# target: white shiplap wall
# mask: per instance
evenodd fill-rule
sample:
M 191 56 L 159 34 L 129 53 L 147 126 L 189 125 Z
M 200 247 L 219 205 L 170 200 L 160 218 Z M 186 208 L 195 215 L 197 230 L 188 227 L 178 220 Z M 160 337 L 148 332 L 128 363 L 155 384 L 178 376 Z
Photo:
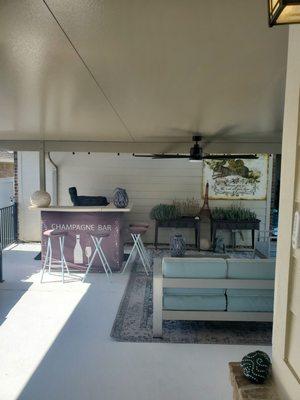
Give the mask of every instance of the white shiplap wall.
M 200 200 L 202 192 L 202 164 L 190 163 L 186 160 L 158 160 L 135 158 L 128 154 L 119 156 L 115 154 L 101 153 L 78 153 L 74 155 L 70 153 L 58 152 L 50 154 L 53 160 L 57 165 L 59 172 L 59 205 L 66 205 L 71 204 L 68 192 L 69 186 L 76 186 L 79 194 L 112 196 L 114 188 L 119 186 L 126 188 L 129 196 L 134 205 L 131 213 L 126 216 L 128 222 L 151 221 L 151 228 L 144 240 L 150 243 L 154 241 L 154 223 L 149 218 L 150 208 L 159 203 L 170 203 L 175 199 L 184 199 L 193 197 Z M 34 157 L 34 153 L 25 152 L 20 154 L 21 162 L 19 174 L 22 191 L 20 198 L 21 217 L 20 222 L 21 239 L 26 240 L 39 240 L 40 231 L 38 215 L 34 215 L 32 211 L 27 210 L 30 193 L 38 184 L 38 177 L 36 173 L 38 157 Z M 262 221 L 261 228 L 264 229 L 266 217 L 267 201 L 241 201 L 241 204 L 254 210 Z M 47 162 L 47 191 L 52 192 L 52 166 Z M 162 229 L 160 233 L 160 241 L 168 243 L 171 230 Z M 210 201 L 210 206 L 227 206 L 232 203 L 228 201 Z M 193 242 L 193 233 L 189 230 L 182 230 L 189 241 Z M 29 220 L 31 229 L 26 229 Z

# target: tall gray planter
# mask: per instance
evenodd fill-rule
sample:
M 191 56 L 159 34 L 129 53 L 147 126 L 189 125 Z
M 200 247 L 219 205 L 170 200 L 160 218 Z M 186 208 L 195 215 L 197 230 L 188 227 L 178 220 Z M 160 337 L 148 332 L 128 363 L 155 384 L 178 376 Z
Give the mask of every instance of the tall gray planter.
M 186 244 L 185 240 L 182 235 L 183 234 L 176 234 L 170 238 L 170 253 L 172 257 L 183 257 L 185 253 L 186 249 Z

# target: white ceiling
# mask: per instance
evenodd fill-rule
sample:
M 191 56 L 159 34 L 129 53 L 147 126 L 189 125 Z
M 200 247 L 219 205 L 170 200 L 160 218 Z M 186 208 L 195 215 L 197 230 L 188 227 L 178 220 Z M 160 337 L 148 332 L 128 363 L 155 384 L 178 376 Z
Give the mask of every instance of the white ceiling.
M 79 0 L 0 0 L 0 140 L 41 140 L 131 142 L 163 142 L 190 141 L 193 130 L 199 130 L 209 137 L 218 133 L 215 140 L 279 142 L 282 128 L 287 42 L 287 27 L 268 28 L 266 1 L 260 0 Z

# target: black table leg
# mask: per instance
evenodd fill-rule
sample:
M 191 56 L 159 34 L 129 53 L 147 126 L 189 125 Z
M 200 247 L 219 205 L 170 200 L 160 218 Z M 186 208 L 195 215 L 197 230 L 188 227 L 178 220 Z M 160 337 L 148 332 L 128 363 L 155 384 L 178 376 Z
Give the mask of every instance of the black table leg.
M 256 230 L 252 229 L 252 246 L 253 250 L 255 246 L 255 231 Z
M 156 220 L 155 225 L 155 236 L 154 245 L 155 249 L 157 249 L 158 237 L 158 223 Z
M 197 230 L 197 242 L 196 246 L 199 251 L 200 251 L 200 220 L 197 224 L 196 228 Z
M 212 231 L 212 247 L 214 248 L 215 243 L 216 239 L 216 234 L 217 230 L 215 226 L 213 226 Z

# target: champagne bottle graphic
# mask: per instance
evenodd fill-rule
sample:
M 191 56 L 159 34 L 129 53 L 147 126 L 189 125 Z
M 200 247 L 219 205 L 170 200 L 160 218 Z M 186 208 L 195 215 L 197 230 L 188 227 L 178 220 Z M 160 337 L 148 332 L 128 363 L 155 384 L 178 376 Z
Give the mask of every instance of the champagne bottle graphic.
M 80 235 L 76 235 L 76 243 L 74 249 L 74 264 L 83 264 L 83 251 L 80 242 Z

